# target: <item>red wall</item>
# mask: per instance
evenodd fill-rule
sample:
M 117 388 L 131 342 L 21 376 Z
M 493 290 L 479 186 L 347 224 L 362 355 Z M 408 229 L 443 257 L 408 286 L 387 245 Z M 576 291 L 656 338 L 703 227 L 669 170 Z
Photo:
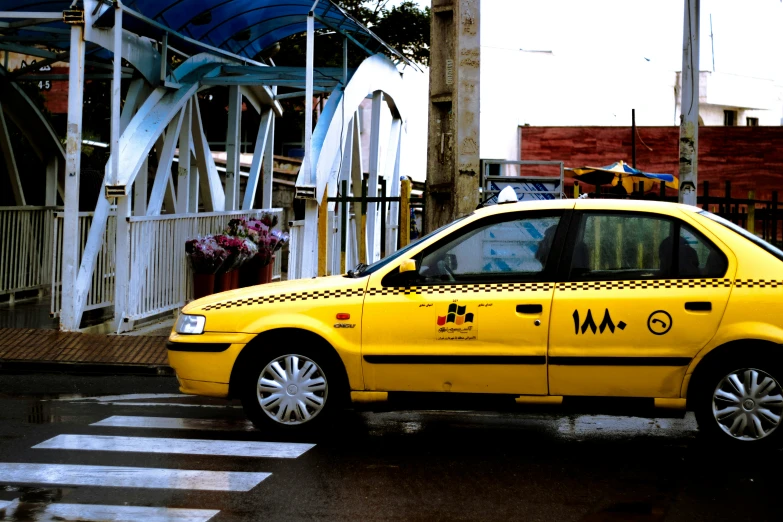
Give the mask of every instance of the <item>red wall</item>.
M 702 191 L 701 183 L 706 180 L 710 182 L 710 195 L 723 195 L 725 180 L 731 180 L 733 197 L 745 198 L 748 190 L 756 190 L 756 199 L 770 199 L 772 190 L 783 191 L 783 127 L 699 127 L 698 175 L 700 196 Z M 601 166 L 622 160 L 630 165 L 632 157 L 631 127 L 521 127 L 521 159 L 526 160 L 549 160 L 564 161 L 566 167 Z M 679 127 L 639 127 L 636 143 L 637 168 L 650 172 L 678 174 L 678 151 Z M 551 170 L 541 173 L 551 176 Z M 533 169 L 524 172 L 533 174 Z

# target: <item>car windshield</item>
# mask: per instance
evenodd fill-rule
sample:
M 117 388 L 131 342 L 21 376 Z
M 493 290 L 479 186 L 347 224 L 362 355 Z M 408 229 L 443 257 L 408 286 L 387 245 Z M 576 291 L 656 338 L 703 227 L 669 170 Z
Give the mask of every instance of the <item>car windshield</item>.
M 467 217 L 468 216 L 463 216 L 433 231 L 414 242 L 388 256 L 369 265 L 364 265 L 360 264 L 356 269 L 349 271 L 349 275 L 355 277 L 368 275 L 376 271 L 390 262 L 400 257 L 423 241 L 432 237 L 444 230 L 454 225 Z
M 719 216 L 707 211 L 701 211 L 700 214 L 721 224 L 747 239 L 771 254 L 779 260 L 783 261 L 783 251 L 737 225 Z

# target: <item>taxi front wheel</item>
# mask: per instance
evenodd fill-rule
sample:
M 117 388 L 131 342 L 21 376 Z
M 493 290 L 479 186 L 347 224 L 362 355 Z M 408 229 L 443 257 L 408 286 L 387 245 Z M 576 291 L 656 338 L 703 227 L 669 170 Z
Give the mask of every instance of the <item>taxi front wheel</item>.
M 727 362 L 716 365 L 702 381 L 697 396 L 697 402 L 694 409 L 700 430 L 706 436 L 717 441 L 749 444 L 754 445 L 777 443 L 783 435 L 783 429 L 780 425 L 783 414 L 783 391 L 780 384 L 783 380 L 783 374 L 776 364 L 762 358 L 741 365 Z
M 313 353 L 309 350 L 297 350 L 294 354 L 287 351 L 269 352 L 259 355 L 247 369 L 242 387 L 241 399 L 245 413 L 257 428 L 278 428 L 296 431 L 322 424 L 328 420 L 339 407 L 342 384 L 341 374 L 336 366 L 324 354 Z

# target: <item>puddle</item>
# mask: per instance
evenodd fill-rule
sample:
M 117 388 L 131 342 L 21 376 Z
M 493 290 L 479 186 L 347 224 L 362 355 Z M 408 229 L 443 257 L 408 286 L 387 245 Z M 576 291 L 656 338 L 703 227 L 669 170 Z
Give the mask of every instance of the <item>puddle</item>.
M 63 489 L 59 488 L 53 489 L 49 489 L 29 487 L 5 487 L 5 491 L 17 491 L 18 495 L 17 499 L 7 504 L 4 509 L 0 510 L 0 520 L 17 521 L 25 521 L 38 520 L 43 512 L 49 504 L 60 501 L 63 497 Z
M 647 499 L 645 500 L 631 500 L 614 503 L 599 511 L 588 515 L 580 520 L 580 522 L 657 522 L 663 521 L 666 513 L 665 505 L 662 499 L 652 500 Z
M 32 424 L 40 424 L 60 422 L 55 416 L 49 403 L 41 402 L 35 402 L 30 408 L 27 415 L 27 423 Z

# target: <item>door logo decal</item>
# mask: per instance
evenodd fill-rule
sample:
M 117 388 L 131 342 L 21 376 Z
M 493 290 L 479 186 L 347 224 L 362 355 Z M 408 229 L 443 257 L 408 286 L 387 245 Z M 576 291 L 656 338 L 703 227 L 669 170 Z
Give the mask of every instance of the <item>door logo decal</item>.
M 600 326 L 596 325 L 595 321 L 593 317 L 592 310 L 588 309 L 586 316 L 580 327 L 580 315 L 578 310 L 574 310 L 572 315 L 574 323 L 575 333 L 577 336 L 580 332 L 585 335 L 588 329 L 595 335 L 597 331 L 603 334 L 608 329 L 610 333 L 614 334 L 616 327 L 623 331 L 627 325 L 625 322 L 621 321 L 615 325 L 608 309 L 606 309 Z
M 445 316 L 437 316 L 437 325 L 436 340 L 441 341 L 473 341 L 477 340 L 477 329 L 474 325 L 474 314 L 467 312 L 467 305 L 460 306 L 456 303 L 450 303 Z
M 673 324 L 672 316 L 667 312 L 663 310 L 657 310 L 648 317 L 647 325 L 650 332 L 655 335 L 663 335 L 669 332 Z
M 473 322 L 474 317 L 473 313 L 466 313 L 466 306 L 459 306 L 455 303 L 451 303 L 448 308 L 447 315 L 437 317 L 437 326 L 443 326 L 449 323 L 453 323 L 458 326 L 464 324 Z

